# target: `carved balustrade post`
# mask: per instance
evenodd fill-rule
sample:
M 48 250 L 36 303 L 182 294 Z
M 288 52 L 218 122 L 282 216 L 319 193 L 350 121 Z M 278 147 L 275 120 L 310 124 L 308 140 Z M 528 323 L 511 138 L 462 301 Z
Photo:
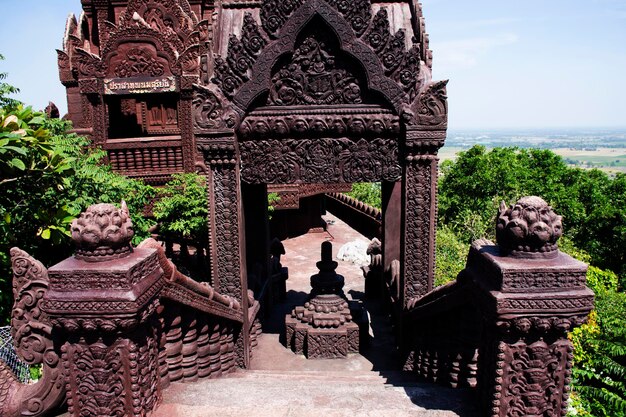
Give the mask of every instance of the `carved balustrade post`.
M 241 303 L 244 317 L 243 329 L 239 336 L 243 340 L 237 341 L 238 351 L 238 362 L 240 366 L 247 367 L 249 363 L 249 334 L 247 330 L 250 325 L 248 315 L 248 291 L 244 261 L 245 257 L 245 244 L 243 238 L 244 229 L 242 216 L 240 176 L 235 138 L 231 136 L 227 137 L 197 137 L 197 146 L 203 152 L 205 164 L 207 168 L 209 211 L 209 254 L 211 261 L 212 282 L 218 292 L 232 297 Z
M 572 363 L 572 344 L 567 338 L 568 331 L 584 322 L 593 306 L 593 292 L 586 287 L 586 265 L 557 250 L 556 242 L 561 233 L 561 218 L 539 197 L 525 197 L 509 208 L 502 204 L 498 218 L 497 246 L 487 241 L 477 241 L 471 248 L 466 269 L 461 279 L 469 279 L 473 286 L 475 298 L 483 316 L 484 328 L 479 355 L 479 387 L 486 414 L 492 416 L 565 416 Z
M 155 249 L 133 249 L 130 244 L 133 232 L 127 208 L 123 202 L 121 210 L 110 204 L 93 205 L 72 224 L 72 237 L 77 247 L 75 255 L 49 269 L 50 289 L 45 295 L 42 308 L 48 315 L 58 334 L 62 355 L 69 412 L 71 416 L 110 416 L 114 415 L 146 416 L 154 409 L 160 399 L 158 345 L 156 315 L 160 292 L 164 284 L 163 272 L 159 265 Z

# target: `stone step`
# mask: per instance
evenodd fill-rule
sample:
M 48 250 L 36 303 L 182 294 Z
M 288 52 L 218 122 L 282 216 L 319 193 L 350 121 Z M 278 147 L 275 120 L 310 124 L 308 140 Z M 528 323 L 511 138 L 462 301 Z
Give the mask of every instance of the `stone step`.
M 250 380 L 263 379 L 278 379 L 283 380 L 345 382 L 352 383 L 367 383 L 399 386 L 413 386 L 420 385 L 414 374 L 403 371 L 326 371 L 296 370 L 292 371 L 278 370 L 247 370 L 234 373 L 228 377 L 237 378 L 241 378 Z
M 472 392 L 465 390 L 455 390 L 412 379 L 405 373 L 398 371 L 387 372 L 271 371 L 245 371 L 241 370 L 221 378 L 198 381 L 190 384 L 174 383 L 164 392 L 162 404 L 154 415 L 155 417 L 184 416 L 196 417 L 217 415 L 222 416 L 321 416 L 424 416 L 429 417 L 478 416 L 473 403 Z

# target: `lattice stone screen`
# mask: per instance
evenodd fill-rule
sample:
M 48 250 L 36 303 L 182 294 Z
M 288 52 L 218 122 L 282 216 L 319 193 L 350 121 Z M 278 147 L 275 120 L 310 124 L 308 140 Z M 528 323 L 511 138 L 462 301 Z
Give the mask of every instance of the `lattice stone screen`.
M 23 383 L 27 383 L 31 381 L 29 366 L 19 358 L 16 352 L 9 326 L 0 327 L 0 359 L 10 367 L 18 379 Z

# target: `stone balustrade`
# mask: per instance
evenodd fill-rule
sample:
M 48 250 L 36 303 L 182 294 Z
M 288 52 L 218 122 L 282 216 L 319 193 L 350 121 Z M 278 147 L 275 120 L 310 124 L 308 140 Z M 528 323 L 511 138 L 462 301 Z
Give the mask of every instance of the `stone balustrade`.
M 543 200 L 537 197 L 525 197 L 511 207 L 501 206 L 497 224 L 497 244 L 481 239 L 471 246 L 466 267 L 454 282 L 410 302 L 406 314 L 411 324 L 407 331 L 410 336 L 406 347 L 406 368 L 426 378 L 451 385 L 477 387 L 485 415 L 496 416 L 531 415 L 565 416 L 572 364 L 572 346 L 566 333 L 584 322 L 593 307 L 593 292 L 585 286 L 587 265 L 559 251 L 556 243 L 561 233 L 561 220 Z

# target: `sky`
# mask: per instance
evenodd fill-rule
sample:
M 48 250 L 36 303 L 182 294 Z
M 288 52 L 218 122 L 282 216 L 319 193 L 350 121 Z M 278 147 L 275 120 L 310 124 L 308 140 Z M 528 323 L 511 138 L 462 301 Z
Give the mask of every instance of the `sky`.
M 434 55 L 433 79 L 450 79 L 448 86 L 450 129 L 583 128 L 626 128 L 626 0 L 422 0 L 424 13 Z M 80 0 L 0 0 L 3 19 L 0 29 L 0 52 L 6 59 L 0 62 L 0 72 L 8 72 L 7 82 L 21 89 L 17 98 L 42 110 L 50 100 L 55 102 L 63 115 L 67 108 L 64 87 L 59 83 L 55 48 L 60 48 L 67 16 L 70 12 L 78 15 L 81 9 Z

